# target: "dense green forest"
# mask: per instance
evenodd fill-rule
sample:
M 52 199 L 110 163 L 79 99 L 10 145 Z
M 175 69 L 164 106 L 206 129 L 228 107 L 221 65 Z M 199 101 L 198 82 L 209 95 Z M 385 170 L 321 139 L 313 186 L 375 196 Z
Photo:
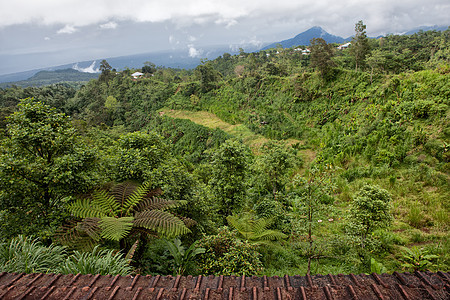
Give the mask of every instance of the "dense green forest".
M 367 39 L 363 22 L 357 22 L 351 46 L 343 50 L 320 39 L 312 39 L 310 47 L 280 48 L 251 53 L 225 54 L 215 60 L 205 61 L 193 70 L 177 70 L 148 64 L 142 67 L 143 77 L 133 79 L 131 69 L 116 72 L 103 60 L 101 76 L 79 87 L 62 84 L 23 88 L 16 86 L 0 90 L 0 271 L 120 274 L 234 274 L 259 275 L 360 273 L 450 269 L 450 30 L 420 32 L 410 36 L 391 35 L 377 39 Z

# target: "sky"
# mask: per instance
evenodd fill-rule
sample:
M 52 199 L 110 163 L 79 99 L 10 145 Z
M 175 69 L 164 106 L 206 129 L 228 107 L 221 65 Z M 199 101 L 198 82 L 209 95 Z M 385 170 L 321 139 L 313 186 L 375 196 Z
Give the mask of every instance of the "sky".
M 442 25 L 450 25 L 450 0 L 444 0 L 293 0 L 100 0 L 0 0 L 0 75 L 39 68 L 72 63 L 79 61 L 166 50 L 177 50 L 184 51 L 192 57 L 203 55 L 203 47 L 214 45 L 226 45 L 233 49 L 237 47 L 249 47 L 258 48 L 269 43 L 291 38 L 313 26 L 320 26 L 329 33 L 347 38 L 354 33 L 354 24 L 362 19 L 370 37 L 391 33 L 401 33 L 420 26 Z

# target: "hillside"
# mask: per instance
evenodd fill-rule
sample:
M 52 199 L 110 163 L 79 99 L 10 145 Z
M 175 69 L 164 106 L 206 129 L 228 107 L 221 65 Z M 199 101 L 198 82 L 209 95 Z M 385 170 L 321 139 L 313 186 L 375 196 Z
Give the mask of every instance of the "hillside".
M 138 274 L 230 275 L 234 274 L 282 276 L 304 274 L 392 273 L 396 271 L 448 271 L 450 267 L 450 51 L 450 30 L 421 32 L 408 36 L 393 35 L 377 40 L 368 38 L 363 60 L 348 49 L 340 50 L 325 43 L 315 45 L 308 56 L 289 48 L 265 50 L 253 53 L 225 54 L 189 70 L 144 66 L 117 72 L 105 68 L 99 77 L 76 89 L 66 85 L 0 89 L 0 126 L 2 137 L 0 164 L 0 236 L 5 242 L 19 243 L 18 235 L 36 236 L 47 245 L 59 243 L 74 249 L 92 250 L 96 246 L 133 255 L 131 268 Z M 137 78 L 131 76 L 136 70 L 145 73 Z
M 44 70 L 38 72 L 26 80 L 17 81 L 13 82 L 0 83 L 0 88 L 5 88 L 10 86 L 15 85 L 23 87 L 36 86 L 42 86 L 65 82 L 84 82 L 88 81 L 92 79 L 97 79 L 99 75 L 98 73 L 86 73 L 82 72 L 69 68 L 68 69 L 64 69 L 52 71 L 48 71 Z

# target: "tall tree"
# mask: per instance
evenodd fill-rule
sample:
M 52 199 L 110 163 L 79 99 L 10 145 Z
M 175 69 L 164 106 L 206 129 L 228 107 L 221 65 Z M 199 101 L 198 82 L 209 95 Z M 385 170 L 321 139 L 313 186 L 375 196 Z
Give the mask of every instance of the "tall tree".
M 293 149 L 281 143 L 271 141 L 264 144 L 261 148 L 261 155 L 257 158 L 255 166 L 263 182 L 264 187 L 268 192 L 270 189 L 275 199 L 278 192 L 283 189 L 286 183 L 287 183 L 288 175 L 298 162 L 296 159 Z
M 318 69 L 321 74 L 322 78 L 325 78 L 329 73 L 334 65 L 332 58 L 334 56 L 334 52 L 332 46 L 328 44 L 324 39 L 320 38 L 313 38 L 310 42 L 310 47 L 311 55 L 310 53 L 311 66 Z
M 9 220 L 17 220 L 17 222 L 25 222 L 30 219 L 34 219 L 33 225 L 39 224 L 46 226 L 52 223 L 53 214 L 64 210 L 63 199 L 68 196 L 87 191 L 97 182 L 93 172 L 96 159 L 94 152 L 86 148 L 79 139 L 67 116 L 46 105 L 31 98 L 20 101 L 17 111 L 7 118 L 8 122 L 6 137 L 2 142 L 0 157 L 0 209 L 7 210 Z M 26 228 L 20 229 L 20 224 L 15 225 L 19 231 Z
M 307 274 L 311 274 L 311 264 L 313 259 L 319 259 L 321 254 L 318 248 L 318 241 L 313 235 L 317 225 L 322 221 L 318 217 L 328 209 L 324 203 L 329 199 L 334 187 L 333 185 L 331 173 L 331 166 L 327 165 L 319 165 L 317 166 L 313 166 L 308 172 L 306 177 L 302 177 L 297 174 L 292 183 L 294 188 L 294 191 L 297 196 L 296 203 L 294 210 L 297 216 L 301 215 L 302 217 L 298 219 L 303 226 L 302 230 L 307 236 L 307 240 L 308 244 L 306 252 L 308 257 Z
M 352 43 L 350 51 L 354 58 L 356 71 L 364 65 L 365 58 L 369 54 L 370 50 L 369 42 L 366 33 L 366 25 L 364 25 L 362 19 L 355 24 L 355 35 L 352 39 Z
M 101 74 L 98 81 L 101 81 L 108 82 L 111 77 L 111 72 L 112 68 L 109 63 L 105 60 L 102 60 L 100 63 L 99 70 L 100 68 Z
M 226 223 L 226 217 L 230 215 L 239 208 L 242 207 L 245 199 L 246 191 L 246 181 L 248 173 L 248 163 L 250 152 L 248 148 L 237 141 L 227 140 L 214 153 L 212 157 L 212 162 L 213 168 L 209 184 L 219 207 L 219 212 L 223 217 Z

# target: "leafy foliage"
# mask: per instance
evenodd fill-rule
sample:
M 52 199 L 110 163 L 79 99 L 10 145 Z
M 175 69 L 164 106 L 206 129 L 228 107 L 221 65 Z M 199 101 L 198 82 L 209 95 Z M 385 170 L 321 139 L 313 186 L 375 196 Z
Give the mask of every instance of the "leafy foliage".
M 75 129 L 71 124 L 68 117 L 61 113 L 57 113 L 55 109 L 31 98 L 27 98 L 18 103 L 18 111 L 8 117 L 7 136 L 3 139 L 0 154 L 0 187 L 2 191 L 0 198 L 0 209 L 7 210 L 9 218 L 22 214 L 20 218 L 26 220 L 30 217 L 39 220 L 40 230 L 50 225 L 52 219 L 60 220 L 64 210 L 65 197 L 86 191 L 99 181 L 95 169 L 96 155 L 79 140 Z M 26 216 L 22 213 L 26 211 Z
M 198 245 L 203 248 L 205 248 L 205 253 L 200 256 L 200 270 L 202 274 L 211 274 L 232 275 L 245 274 L 246 276 L 258 274 L 262 269 L 262 264 L 260 260 L 261 254 L 259 254 L 254 246 L 245 241 L 241 241 L 237 239 L 236 234 L 232 232 L 226 227 L 221 227 L 218 231 L 217 235 L 207 236 L 200 240 Z
M 197 243 L 195 242 L 188 248 L 182 246 L 180 238 L 176 238 L 172 241 L 165 240 L 168 249 L 170 253 L 174 260 L 175 266 L 174 274 L 183 275 L 191 266 L 193 260 L 196 256 L 200 254 L 205 253 L 205 249 L 196 246 Z
M 350 210 L 348 219 L 349 219 L 348 231 L 352 234 L 359 235 L 361 236 L 361 245 L 364 249 L 364 243 L 370 233 L 372 233 L 375 229 L 388 227 L 392 220 L 392 216 L 390 212 L 390 207 L 391 197 L 387 191 L 376 186 L 368 185 L 363 186 L 355 200 L 352 203 Z
M 248 172 L 248 161 L 250 156 L 250 152 L 248 148 L 236 141 L 227 140 L 212 154 L 211 163 L 213 166 L 211 177 L 209 181 L 209 185 L 219 205 L 219 213 L 225 218 L 232 213 L 243 206 L 246 190 L 246 179 Z
M 434 266 L 433 261 L 440 256 L 429 254 L 424 248 L 420 248 L 416 246 L 409 248 L 405 247 L 401 248 L 403 249 L 402 255 L 399 259 L 403 262 L 402 267 L 408 271 L 424 271 L 433 266 Z

